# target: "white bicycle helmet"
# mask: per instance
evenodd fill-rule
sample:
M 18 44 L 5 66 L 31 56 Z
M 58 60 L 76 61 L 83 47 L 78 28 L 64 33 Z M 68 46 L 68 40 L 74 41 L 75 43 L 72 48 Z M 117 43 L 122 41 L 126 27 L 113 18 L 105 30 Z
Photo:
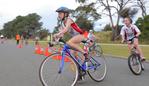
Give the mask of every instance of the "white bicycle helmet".
M 3 38 L 5 36 L 1 35 L 0 37 Z

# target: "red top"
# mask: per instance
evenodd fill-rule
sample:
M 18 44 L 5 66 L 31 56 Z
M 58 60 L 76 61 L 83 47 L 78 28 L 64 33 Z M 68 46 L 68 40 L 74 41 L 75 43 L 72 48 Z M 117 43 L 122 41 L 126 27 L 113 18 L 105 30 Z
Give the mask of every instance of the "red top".
M 71 26 L 73 29 L 81 34 L 85 33 L 84 32 L 83 30 L 79 28 L 79 27 L 76 23 L 72 23 Z

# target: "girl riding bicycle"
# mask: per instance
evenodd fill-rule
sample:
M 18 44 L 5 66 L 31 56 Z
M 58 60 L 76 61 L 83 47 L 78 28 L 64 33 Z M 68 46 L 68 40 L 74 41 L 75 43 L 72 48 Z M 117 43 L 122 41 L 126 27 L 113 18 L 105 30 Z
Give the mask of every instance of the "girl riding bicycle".
M 142 61 L 146 60 L 145 59 L 142 52 L 141 48 L 139 46 L 139 42 L 138 38 L 141 33 L 137 26 L 132 24 L 132 19 L 130 17 L 126 17 L 125 19 L 124 17 L 124 24 L 125 24 L 122 28 L 120 33 L 122 37 L 122 42 L 121 40 L 122 44 L 125 40 L 127 42 L 129 51 L 131 51 L 132 45 L 136 48 L 140 55 Z
M 71 47 L 78 50 L 79 51 L 84 54 L 85 57 L 87 57 L 87 52 L 86 52 L 78 45 L 84 40 L 86 40 L 86 36 L 84 34 L 85 31 L 79 28 L 77 24 L 69 17 L 70 9 L 69 9 L 65 7 L 61 7 L 57 9 L 56 12 L 58 12 L 58 20 L 60 21 L 61 25 L 60 29 L 59 27 L 59 32 L 53 36 L 56 38 L 62 38 L 60 37 L 64 38 L 64 39 L 70 47 Z
M 84 61 L 87 61 L 88 60 L 87 56 L 88 58 L 88 53 L 82 49 L 79 45 L 81 42 L 87 39 L 87 37 L 84 30 L 80 29 L 76 23 L 69 17 L 70 9 L 69 9 L 65 7 L 61 7 L 57 9 L 56 12 L 58 12 L 58 20 L 60 21 L 60 25 L 59 32 L 53 36 L 55 37 L 53 38 L 63 38 L 70 47 L 75 49 L 81 52 L 84 56 Z M 82 78 L 81 74 L 79 77 L 79 80 L 83 79 Z

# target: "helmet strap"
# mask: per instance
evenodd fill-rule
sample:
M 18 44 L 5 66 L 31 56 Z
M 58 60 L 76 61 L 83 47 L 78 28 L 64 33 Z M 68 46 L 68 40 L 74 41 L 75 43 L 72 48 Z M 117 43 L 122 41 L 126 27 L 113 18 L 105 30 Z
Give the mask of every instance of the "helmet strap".
M 68 18 L 68 14 L 67 16 L 65 12 L 64 15 L 63 19 L 61 19 L 57 18 L 58 22 L 58 24 L 62 25 L 67 18 Z
M 64 18 L 61 20 L 63 21 L 68 18 L 68 14 L 67 16 L 65 12 L 64 14 Z

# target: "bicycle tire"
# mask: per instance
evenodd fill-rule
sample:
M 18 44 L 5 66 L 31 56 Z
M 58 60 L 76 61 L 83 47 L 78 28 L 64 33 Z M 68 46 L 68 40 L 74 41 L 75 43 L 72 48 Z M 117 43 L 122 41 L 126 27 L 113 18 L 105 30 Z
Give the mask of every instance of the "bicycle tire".
M 96 65 L 96 64 L 100 63 L 100 66 L 98 66 L 98 69 L 94 69 L 94 70 L 93 69 L 89 69 L 87 72 L 88 72 L 88 74 L 92 80 L 96 81 L 97 82 L 103 81 L 106 76 L 107 73 L 107 64 L 106 64 L 106 60 L 105 57 L 103 55 L 100 55 L 100 57 L 98 56 L 95 58 L 95 57 L 92 57 L 90 60 L 91 61 L 91 64 Z M 95 60 L 97 60 L 95 61 Z M 98 52 L 98 51 L 97 51 Z M 96 62 L 97 61 L 97 62 Z
M 131 72 L 136 75 L 140 75 L 142 71 L 142 63 L 141 63 L 139 55 L 136 54 L 133 54 L 128 57 L 128 66 L 129 66 L 129 68 L 131 70 Z M 135 65 L 138 65 L 138 71 L 135 71 L 135 69 L 133 68 L 133 65 L 135 66 Z M 137 60 L 134 62 L 134 60 Z M 132 64 L 132 63 L 134 63 Z M 133 62 L 132 62 L 133 61 Z
M 47 62 L 51 62 L 48 60 L 54 60 L 52 59 L 55 55 L 56 56 L 62 55 L 58 52 L 57 52 L 53 54 L 48 57 L 45 58 L 42 62 L 39 69 L 39 77 L 41 82 L 43 86 L 62 86 L 62 84 L 65 84 L 65 86 L 75 86 L 77 82 L 79 73 L 78 72 L 78 67 L 74 60 L 70 57 L 68 55 L 67 58 L 68 58 L 70 62 L 67 63 L 73 62 L 70 64 L 74 63 L 73 64 L 76 70 L 75 71 L 75 75 L 73 78 L 72 76 L 70 80 L 65 72 L 69 71 L 67 70 L 68 71 L 63 70 L 63 72 L 65 76 L 66 78 L 63 78 L 66 79 L 67 78 L 68 78 L 68 80 L 68 81 L 67 84 L 62 78 L 62 81 L 60 82 L 55 81 L 59 79 L 55 78 L 57 79 L 53 80 L 52 85 L 44 79 L 46 79 L 46 77 L 44 77 L 48 75 L 43 76 L 45 75 L 43 74 L 44 72 L 44 68 L 47 63 Z M 54 68 L 50 70 L 49 71 L 47 74 L 53 74 L 49 72 L 53 71 L 54 72 L 53 75 L 50 75 L 50 78 L 55 79 L 51 77 L 54 76 L 55 73 L 57 73 L 58 73 L 58 70 L 56 70 L 56 72 L 54 70 Z M 51 64 L 52 66 L 55 64 Z M 49 81 L 51 80 L 49 79 L 48 79 Z M 68 83 L 69 81 L 70 81 L 70 83 Z M 71 80 L 72 79 L 73 79 L 73 81 Z M 58 68 L 59 70 L 59 67 Z M 62 82 L 63 81 L 65 82 Z M 56 85 L 53 85 L 54 84 Z

